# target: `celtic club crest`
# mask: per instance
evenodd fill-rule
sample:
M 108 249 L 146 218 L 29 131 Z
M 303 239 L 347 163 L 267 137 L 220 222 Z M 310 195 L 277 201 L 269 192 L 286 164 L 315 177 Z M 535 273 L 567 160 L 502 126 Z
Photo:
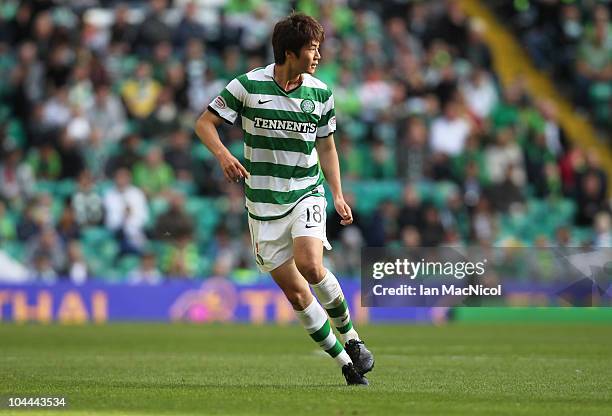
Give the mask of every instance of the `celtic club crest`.
M 315 105 L 313 101 L 309 99 L 303 99 L 300 105 L 302 111 L 309 114 L 313 112 L 315 108 Z

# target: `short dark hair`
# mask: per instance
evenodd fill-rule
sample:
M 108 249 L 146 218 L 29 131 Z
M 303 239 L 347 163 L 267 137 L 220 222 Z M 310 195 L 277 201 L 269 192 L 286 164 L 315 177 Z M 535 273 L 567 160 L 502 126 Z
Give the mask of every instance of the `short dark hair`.
M 297 56 L 299 56 L 301 48 L 309 44 L 313 41 L 317 41 L 321 44 L 324 40 L 324 30 L 321 24 L 311 17 L 303 13 L 299 13 L 293 12 L 275 25 L 272 37 L 272 41 L 275 63 L 280 65 L 284 64 L 286 57 L 285 55 L 287 51 L 293 52 Z

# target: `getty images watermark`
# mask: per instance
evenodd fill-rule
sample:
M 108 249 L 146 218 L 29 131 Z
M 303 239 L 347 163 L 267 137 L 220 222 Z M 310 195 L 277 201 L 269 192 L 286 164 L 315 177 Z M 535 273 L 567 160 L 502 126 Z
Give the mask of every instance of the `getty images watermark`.
M 401 248 L 367 248 L 362 251 L 361 275 L 362 279 L 362 305 L 369 307 L 425 306 L 612 306 L 612 249 L 552 248 L 489 248 L 475 247 L 453 248 L 432 248 L 420 247 L 407 249 Z

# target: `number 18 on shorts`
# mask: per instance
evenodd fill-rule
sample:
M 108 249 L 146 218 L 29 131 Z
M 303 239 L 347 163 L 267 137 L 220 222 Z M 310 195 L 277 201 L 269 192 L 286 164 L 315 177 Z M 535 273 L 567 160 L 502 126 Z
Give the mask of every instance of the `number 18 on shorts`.
M 318 196 L 309 196 L 298 203 L 288 215 L 279 219 L 267 221 L 255 220 L 249 216 L 249 225 L 254 253 L 257 265 L 262 272 L 268 272 L 280 266 L 293 256 L 293 238 L 306 236 L 321 239 L 326 249 L 332 250 L 326 236 L 326 207 L 327 203 L 324 197 Z

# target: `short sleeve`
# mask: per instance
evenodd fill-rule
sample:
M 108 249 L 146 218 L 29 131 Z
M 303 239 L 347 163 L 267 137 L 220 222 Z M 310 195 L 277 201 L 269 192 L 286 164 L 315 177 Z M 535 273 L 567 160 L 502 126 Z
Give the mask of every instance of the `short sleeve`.
M 213 101 L 209 104 L 208 109 L 216 114 L 230 124 L 234 123 L 237 117 L 241 112 L 245 101 L 247 92 L 239 80 L 236 78 L 231 81 Z
M 316 134 L 318 138 L 326 137 L 335 132 L 336 128 L 336 120 L 334 104 L 334 99 L 333 95 L 330 95 L 326 102 L 323 105 L 322 114 L 317 126 L 317 132 Z

